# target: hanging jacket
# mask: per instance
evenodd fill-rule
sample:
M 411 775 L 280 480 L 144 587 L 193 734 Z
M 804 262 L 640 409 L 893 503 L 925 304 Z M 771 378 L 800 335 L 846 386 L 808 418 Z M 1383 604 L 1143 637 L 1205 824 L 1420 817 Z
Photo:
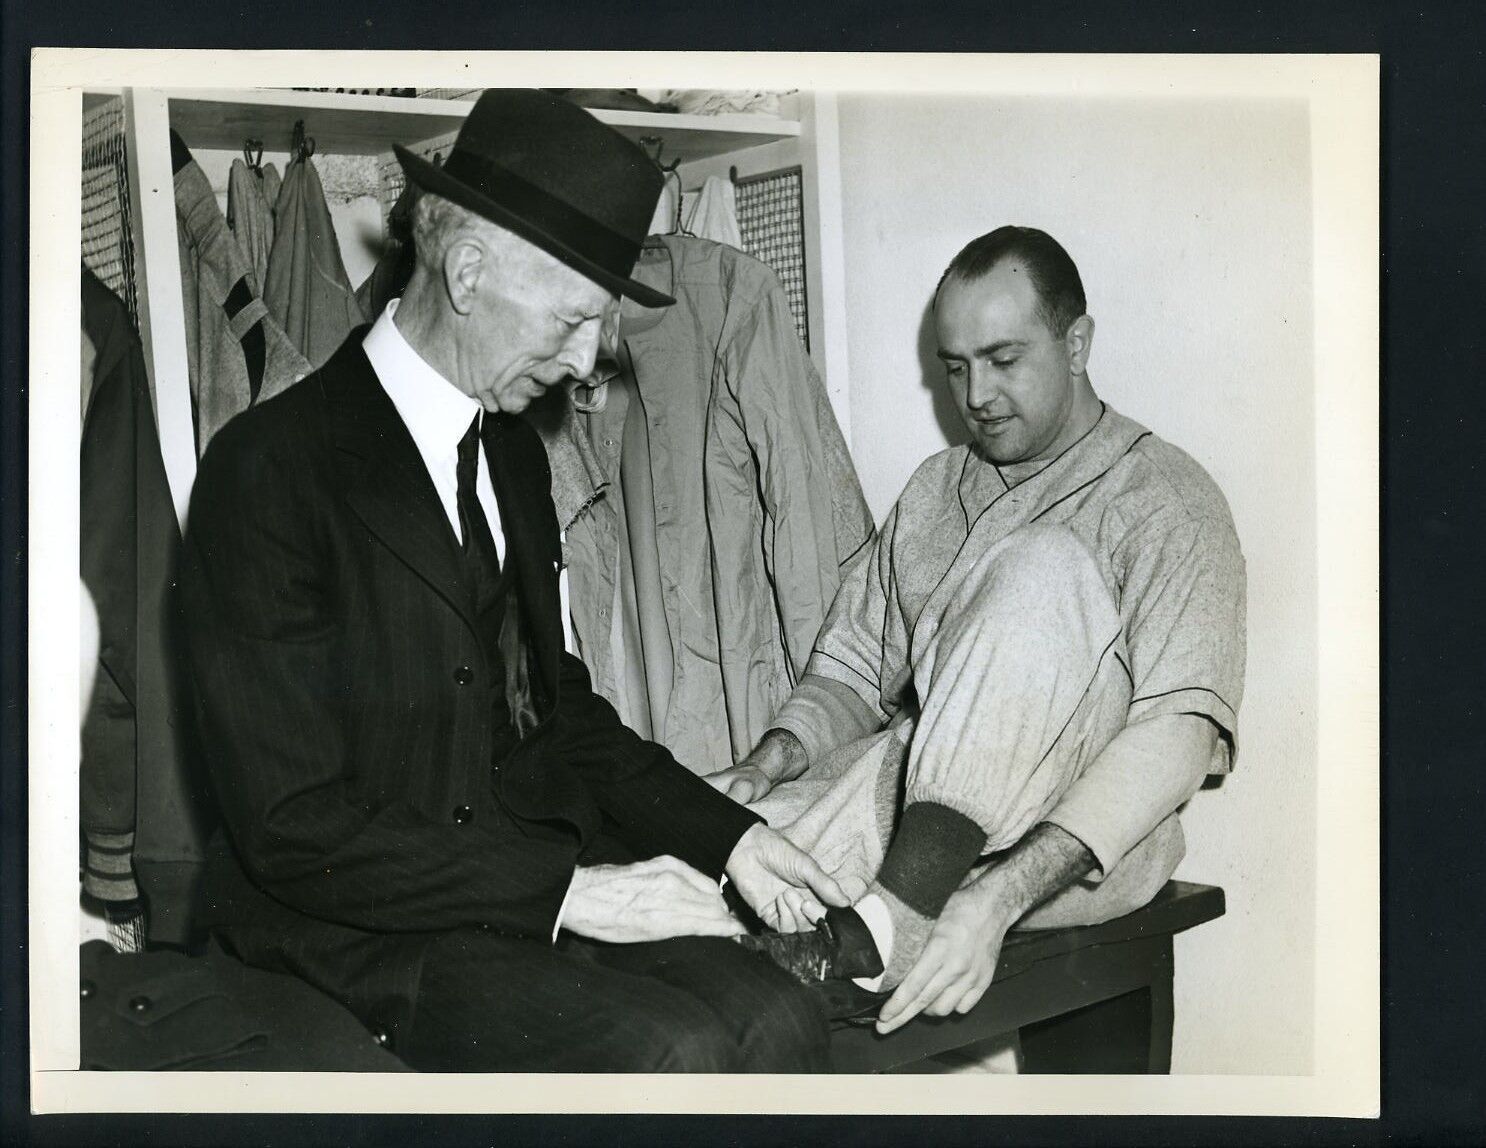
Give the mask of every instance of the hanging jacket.
M 252 271 L 251 290 L 260 297 L 264 288 L 269 258 L 274 236 L 273 196 L 279 192 L 280 180 L 271 164 L 259 174 L 240 159 L 233 161 L 229 176 L 226 219 Z
M 275 233 L 262 296 L 276 322 L 309 362 L 318 369 L 354 329 L 375 316 L 365 316 L 349 281 L 317 171 L 309 155 L 293 160 L 287 168 L 274 210 Z
M 676 305 L 621 326 L 621 372 L 599 409 L 581 415 L 612 488 L 569 527 L 567 544 L 575 636 L 597 688 L 638 731 L 660 742 L 693 771 L 703 774 L 731 766 L 754 746 L 801 674 L 846 562 L 873 536 L 873 523 L 823 386 L 798 338 L 783 290 L 768 266 L 730 247 L 683 235 L 648 239 L 634 276 L 677 297 Z
M 194 406 L 198 456 L 204 453 L 212 437 L 227 421 L 256 402 L 276 394 L 310 372 L 310 364 L 286 336 L 252 288 L 252 270 L 222 214 L 207 177 L 177 137 L 173 137 L 173 160 L 190 386 Z
M 126 306 L 84 266 L 82 273 L 82 326 L 96 353 L 87 391 L 80 454 L 80 562 L 82 579 L 97 609 L 99 643 L 95 684 L 82 729 L 80 791 L 81 825 L 86 845 L 83 891 L 106 901 L 131 901 L 138 895 L 134 875 L 137 770 L 141 747 L 139 709 L 162 701 L 155 682 L 166 661 L 166 602 L 179 548 L 179 532 L 156 432 L 141 346 Z

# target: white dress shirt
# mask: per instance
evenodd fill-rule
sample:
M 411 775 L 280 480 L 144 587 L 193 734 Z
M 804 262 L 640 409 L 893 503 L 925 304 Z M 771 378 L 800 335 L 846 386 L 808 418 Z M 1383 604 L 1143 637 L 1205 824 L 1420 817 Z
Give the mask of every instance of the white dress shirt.
M 366 336 L 362 346 L 380 382 L 411 435 L 435 487 L 456 538 L 463 542 L 459 523 L 457 468 L 458 446 L 475 416 L 484 410 L 479 402 L 459 389 L 423 359 L 405 339 L 393 319 L 400 300 L 391 300 Z M 488 521 L 499 560 L 504 563 L 505 541 L 484 449 L 477 452 L 476 495 Z
M 363 348 L 379 381 L 411 435 L 438 494 L 455 537 L 463 542 L 459 521 L 457 469 L 458 446 L 475 415 L 484 409 L 478 401 L 460 390 L 423 359 L 405 339 L 393 320 L 399 300 L 391 300 L 364 339 Z M 484 449 L 477 453 L 476 494 L 488 522 L 500 562 L 505 560 L 505 541 Z M 556 939 L 569 897 L 565 896 L 553 927 L 552 940 Z

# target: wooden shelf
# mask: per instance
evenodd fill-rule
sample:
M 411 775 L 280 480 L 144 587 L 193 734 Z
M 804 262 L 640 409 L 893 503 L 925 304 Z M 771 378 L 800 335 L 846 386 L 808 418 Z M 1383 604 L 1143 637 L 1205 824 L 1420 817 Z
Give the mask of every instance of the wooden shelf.
M 395 143 L 409 145 L 458 130 L 474 101 L 394 97 L 266 89 L 250 91 L 167 90 L 171 125 L 191 149 L 240 149 L 247 138 L 261 139 L 269 151 L 288 150 L 295 120 L 304 119 L 306 134 L 315 139 L 319 153 L 383 154 Z M 799 136 L 800 123 L 771 116 L 740 114 L 705 116 L 592 109 L 592 114 L 633 140 L 654 136 L 662 141 L 662 160 L 689 162 Z

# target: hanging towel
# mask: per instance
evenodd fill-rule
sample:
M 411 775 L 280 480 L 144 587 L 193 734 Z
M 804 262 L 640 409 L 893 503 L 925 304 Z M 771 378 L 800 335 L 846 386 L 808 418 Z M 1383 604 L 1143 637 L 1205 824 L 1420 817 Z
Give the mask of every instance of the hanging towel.
M 255 294 L 262 295 L 274 234 L 273 200 L 269 198 L 270 174 L 272 193 L 277 196 L 280 180 L 271 165 L 258 174 L 239 158 L 233 162 L 229 176 L 226 219 L 252 271 L 251 287 Z
M 650 235 L 661 235 L 671 233 L 676 230 L 677 210 L 676 196 L 677 192 L 674 180 L 668 177 L 663 186 L 649 229 Z
M 313 367 L 321 367 L 354 328 L 367 321 L 347 276 L 320 179 L 312 159 L 306 156 L 290 162 L 275 207 L 275 236 L 269 260 L 263 297 L 273 318 Z
M 686 214 L 685 230 L 692 235 L 743 250 L 743 245 L 737 215 L 735 187 L 729 179 L 717 176 L 708 176 L 698 193 L 693 196 Z
M 251 285 L 252 270 L 223 216 L 207 177 L 177 137 L 175 187 L 190 383 L 195 411 L 198 456 L 203 453 L 215 432 L 230 419 L 254 403 L 277 393 L 310 372 L 310 364 L 283 332 Z

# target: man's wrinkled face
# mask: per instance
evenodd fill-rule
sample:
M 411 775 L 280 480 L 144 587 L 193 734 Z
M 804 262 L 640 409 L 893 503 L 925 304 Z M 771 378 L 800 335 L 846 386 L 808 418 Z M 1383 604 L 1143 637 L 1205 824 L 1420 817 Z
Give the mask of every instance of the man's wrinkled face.
M 512 257 L 509 251 L 494 274 L 482 274 L 467 326 L 470 336 L 464 353 L 472 359 L 462 372 L 470 381 L 474 395 L 487 410 L 518 413 L 551 388 L 571 378 L 584 378 L 593 371 L 603 324 L 619 303 L 609 291 L 533 246 L 522 244 Z
M 1050 459 L 1069 446 L 1070 419 L 1081 378 L 1081 363 L 1074 371 L 1076 340 L 1072 333 L 1060 336 L 1050 332 L 1038 311 L 1038 294 L 1023 264 L 1008 258 L 980 278 L 969 281 L 954 276 L 942 286 L 935 309 L 938 357 L 944 362 L 949 386 L 962 418 L 982 456 L 999 465 Z

